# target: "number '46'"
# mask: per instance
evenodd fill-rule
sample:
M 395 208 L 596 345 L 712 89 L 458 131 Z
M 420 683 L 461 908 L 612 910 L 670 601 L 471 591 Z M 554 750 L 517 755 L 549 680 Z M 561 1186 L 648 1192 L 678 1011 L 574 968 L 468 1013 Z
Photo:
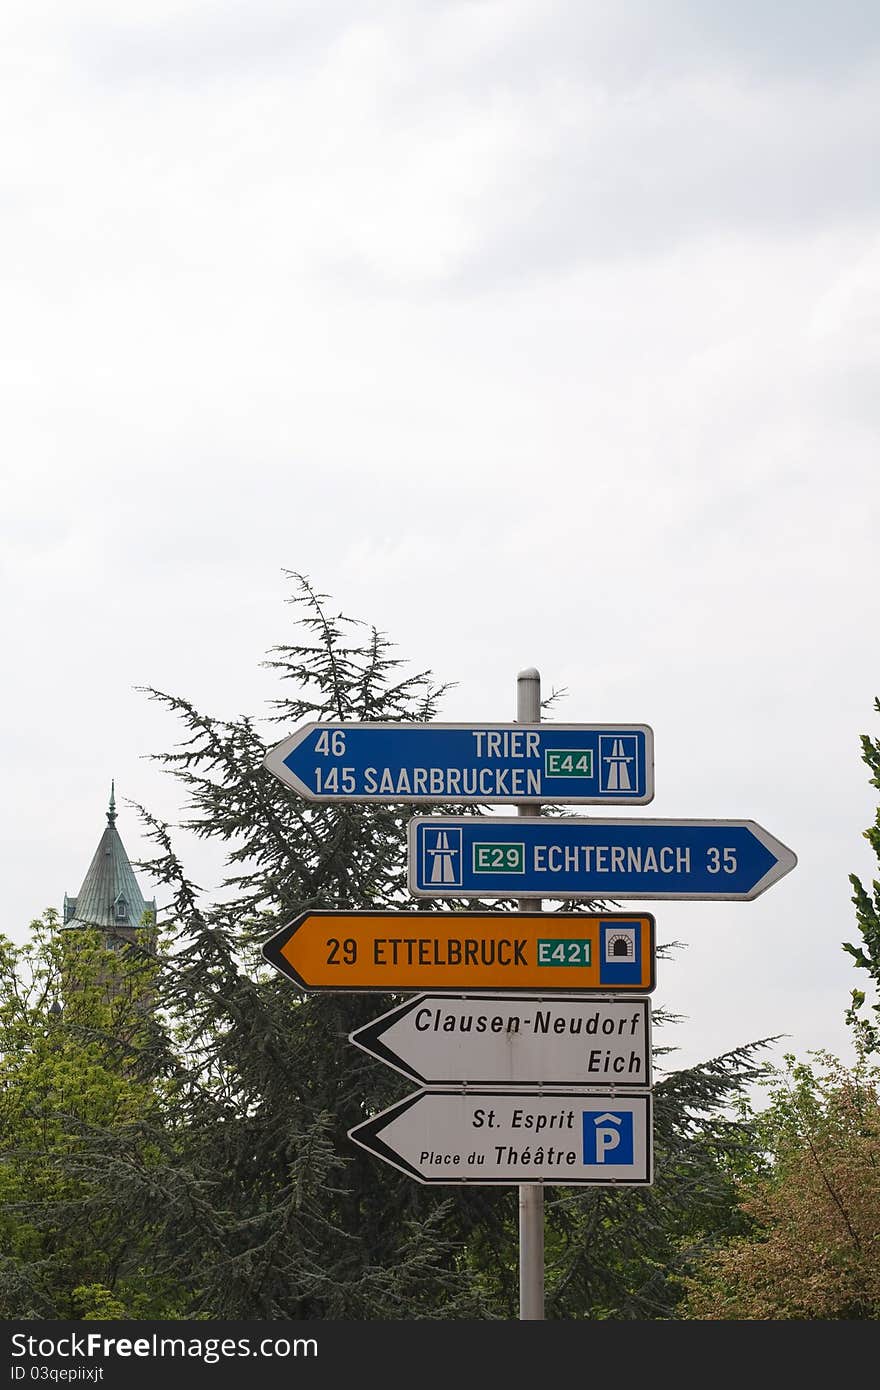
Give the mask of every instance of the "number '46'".
M 315 752 L 325 756 L 330 755 L 338 757 L 345 755 L 345 733 L 341 730 L 323 730 L 318 736 L 315 746 Z

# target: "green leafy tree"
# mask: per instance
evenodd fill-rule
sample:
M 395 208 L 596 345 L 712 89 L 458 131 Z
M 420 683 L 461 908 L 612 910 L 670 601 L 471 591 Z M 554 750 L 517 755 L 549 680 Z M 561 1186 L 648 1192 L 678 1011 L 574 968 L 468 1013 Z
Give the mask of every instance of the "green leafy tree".
M 880 1069 L 871 1061 L 880 1050 L 877 1023 L 864 1015 L 865 993 L 854 989 L 847 1019 L 853 1031 L 857 1062 L 850 1069 L 825 1052 L 814 1053 L 806 1064 L 787 1055 L 784 1070 L 774 1070 L 769 1085 L 769 1105 L 756 1119 L 763 1157 L 741 1180 L 740 1204 L 747 1231 L 707 1255 L 688 1282 L 683 1314 L 695 1318 L 782 1319 L 877 1319 L 880 1313 Z M 880 978 L 880 885 L 875 880 L 873 899 L 853 874 L 854 902 L 863 945 L 844 944 L 844 948 L 877 984 Z M 862 735 L 863 759 L 871 770 L 871 783 L 880 790 L 880 743 Z M 880 819 L 865 834 L 880 858 Z
M 854 959 L 858 967 L 868 972 L 878 999 L 865 1011 L 866 995 L 864 990 L 854 989 L 847 1017 L 865 1054 L 880 1054 L 880 881 L 874 879 L 870 895 L 857 876 L 853 874 L 849 878 L 854 891 L 853 901 L 862 940 L 860 946 L 844 942 L 844 948 Z M 862 734 L 861 743 L 863 760 L 871 772 L 870 783 L 880 792 L 880 740 Z M 873 825 L 864 832 L 880 864 L 880 806 Z M 875 710 L 880 713 L 880 699 L 874 699 Z
M 797 1063 L 791 1055 L 770 1088 L 770 1104 L 759 1121 L 766 1154 L 765 1166 L 742 1184 L 740 1201 L 749 1228 L 707 1257 L 694 1277 L 687 1281 L 688 1295 L 683 1311 L 690 1318 L 755 1320 L 784 1319 L 835 1320 L 877 1319 L 880 1315 L 880 1072 L 862 1057 L 852 1069 L 826 1054 L 817 1053 L 812 1064 Z
M 0 937 L 0 1316 L 78 1318 L 89 1307 L 114 1307 L 113 1316 L 170 1316 L 176 1306 L 172 1290 L 149 1270 L 149 1224 L 128 1230 L 117 1221 L 107 1187 L 107 1159 L 117 1141 L 130 1143 L 139 1167 L 150 1170 L 150 1147 L 134 1140 L 157 1103 L 153 1088 L 139 1074 L 140 1055 L 157 1030 L 152 1008 L 156 966 L 151 933 L 123 959 L 104 947 L 99 933 L 84 929 L 58 931 L 57 915 L 49 909 L 33 926 L 24 946 Z

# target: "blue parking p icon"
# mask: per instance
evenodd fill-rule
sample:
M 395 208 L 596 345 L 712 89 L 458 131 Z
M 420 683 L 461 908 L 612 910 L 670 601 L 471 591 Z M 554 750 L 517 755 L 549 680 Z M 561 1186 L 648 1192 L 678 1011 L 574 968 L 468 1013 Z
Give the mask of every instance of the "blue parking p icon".
M 585 1166 L 615 1165 L 632 1166 L 634 1159 L 633 1115 L 629 1112 L 617 1113 L 596 1110 L 590 1111 L 584 1110 L 582 1114 L 583 1160 Z

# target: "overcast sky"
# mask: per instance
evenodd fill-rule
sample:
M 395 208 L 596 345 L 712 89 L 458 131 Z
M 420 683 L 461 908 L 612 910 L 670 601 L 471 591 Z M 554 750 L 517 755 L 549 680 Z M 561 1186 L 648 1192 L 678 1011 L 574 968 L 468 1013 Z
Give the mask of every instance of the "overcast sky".
M 379 626 L 414 667 L 456 682 L 442 717 L 466 723 L 514 718 L 516 673 L 529 664 L 568 694 L 555 716 L 567 722 L 649 723 L 655 734 L 656 797 L 640 816 L 754 819 L 797 853 L 798 867 L 752 903 L 654 903 L 659 940 L 684 944 L 660 969 L 654 1001 L 685 1017 L 662 1037 L 684 1066 L 769 1034 L 789 1034 L 782 1050 L 849 1052 L 844 1016 L 851 989 L 868 983 L 840 947 L 857 936 L 848 873 L 877 874 L 864 834 L 877 809 L 858 735 L 878 735 L 877 538 L 880 330 L 880 10 L 862 0 L 570 0 L 154 0 L 147 6 L 108 0 L 6 0 L 0 15 L 0 378 L 2 382 L 3 930 L 21 941 L 31 918 L 78 890 L 102 830 L 111 777 L 116 777 L 120 832 L 133 860 L 149 852 L 127 798 L 173 820 L 184 813 L 178 786 L 146 758 L 178 741 L 179 727 L 135 688 L 150 683 L 222 716 L 261 712 L 277 688 L 259 661 L 291 632 L 286 570 L 302 571 L 344 611 Z M 222 871 L 209 850 L 180 840 L 188 868 L 210 890 Z

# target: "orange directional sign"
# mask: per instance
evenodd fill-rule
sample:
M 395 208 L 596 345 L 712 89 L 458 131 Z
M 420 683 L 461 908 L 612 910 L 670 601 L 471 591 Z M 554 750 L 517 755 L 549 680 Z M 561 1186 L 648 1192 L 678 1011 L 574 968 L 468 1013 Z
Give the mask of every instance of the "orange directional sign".
M 366 992 L 479 991 L 584 992 L 652 991 L 655 986 L 654 917 L 645 914 L 481 913 L 382 911 L 315 911 L 305 912 L 263 944 L 263 956 L 302 990 Z

